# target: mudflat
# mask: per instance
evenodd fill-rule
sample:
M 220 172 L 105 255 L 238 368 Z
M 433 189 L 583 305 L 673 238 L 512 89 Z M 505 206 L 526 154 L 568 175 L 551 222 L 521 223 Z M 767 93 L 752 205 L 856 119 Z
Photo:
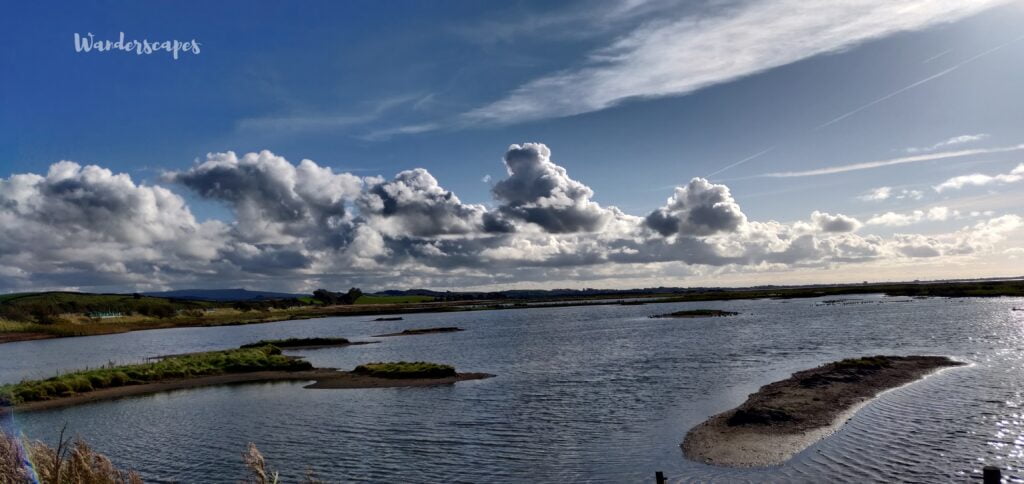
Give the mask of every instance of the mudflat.
M 444 333 L 464 331 L 462 328 L 454 327 L 438 327 L 436 328 L 408 329 L 400 332 L 375 335 L 371 337 L 390 337 L 399 336 L 418 335 L 440 333 Z
M 875 356 L 838 361 L 793 374 L 790 378 L 763 386 L 738 407 L 712 417 L 689 431 L 682 445 L 685 456 L 709 464 L 738 467 L 755 467 L 781 464 L 800 451 L 837 430 L 860 408 L 881 392 L 914 382 L 938 370 L 964 364 L 942 356 Z

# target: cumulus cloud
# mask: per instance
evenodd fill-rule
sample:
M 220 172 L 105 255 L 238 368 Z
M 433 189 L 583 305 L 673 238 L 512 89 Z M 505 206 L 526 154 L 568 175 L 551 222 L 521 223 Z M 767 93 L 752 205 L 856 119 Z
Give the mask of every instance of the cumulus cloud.
M 862 224 L 855 218 L 840 214 L 833 215 L 825 212 L 813 211 L 811 218 L 812 222 L 817 226 L 820 231 L 831 233 L 838 233 L 853 232 L 859 229 Z
M 492 190 L 495 197 L 501 203 L 500 212 L 506 217 L 532 223 L 551 233 L 592 232 L 600 230 L 613 214 L 591 200 L 593 193 L 592 189 L 568 176 L 566 169 L 552 162 L 550 149 L 542 143 L 526 143 L 521 145 L 511 145 L 504 156 L 508 177 L 496 183 Z
M 118 290 L 227 283 L 298 289 L 330 284 L 466 286 L 517 282 L 521 283 L 715 271 L 767 271 L 947 256 L 967 256 L 996 250 L 1024 226 L 1018 215 L 979 214 L 990 218 L 946 234 L 860 235 L 861 221 L 847 215 L 813 211 L 808 220 L 789 223 L 749 220 L 727 187 L 698 177 L 675 189 L 664 205 L 639 218 L 593 201 L 593 190 L 570 177 L 565 168 L 552 162 L 550 149 L 541 144 L 512 145 L 504 157 L 508 176 L 494 184 L 494 207 L 463 202 L 424 169 L 405 170 L 388 179 L 380 177 L 359 178 L 304 159 L 296 164 L 272 153 L 213 153 L 187 170 L 165 174 L 166 187 L 142 184 L 98 166 L 83 166 L 67 161 L 55 163 L 45 175 L 15 174 L 0 183 L 0 288 L 87 287 Z M 954 209 L 935 207 L 906 213 L 889 212 L 870 218 L 865 224 L 903 226 L 926 220 L 950 220 L 960 217 Z M 173 189 L 191 190 L 200 196 L 227 205 L 235 216 L 230 221 L 198 221 L 184 200 Z
M 646 226 L 664 236 L 668 236 L 676 234 L 698 236 L 734 231 L 748 220 L 725 185 L 714 184 L 703 178 L 694 178 L 685 186 L 676 188 L 672 196 L 667 200 L 666 205 L 650 213 L 645 220 Z
M 209 154 L 204 161 L 184 172 L 166 173 L 164 180 L 179 183 L 205 198 L 224 202 L 232 209 L 237 220 L 234 228 L 242 241 L 257 244 L 284 244 L 312 238 L 322 242 L 337 245 L 343 236 L 348 220 L 345 203 L 359 195 L 362 188 L 362 179 L 347 173 L 334 173 L 332 169 L 320 166 L 310 160 L 303 160 L 296 166 L 284 158 L 265 150 L 239 157 L 233 152 Z
M 455 194 L 441 187 L 433 176 L 426 169 L 419 168 L 400 172 L 390 181 L 374 180 L 359 197 L 357 202 L 362 216 L 367 219 L 369 225 L 390 236 L 407 236 L 426 237 L 450 234 L 466 234 L 479 231 L 483 224 L 484 207 L 480 205 L 463 204 Z
M 18 278 L 31 278 L 34 284 L 75 285 L 89 279 L 142 283 L 161 273 L 201 271 L 201 264 L 215 260 L 226 241 L 226 226 L 216 221 L 198 223 L 182 197 L 163 187 L 135 184 L 127 174 L 117 174 L 95 165 L 82 166 L 72 161 L 62 161 L 52 165 L 46 175 L 18 174 L 0 180 L 0 251 L 0 267 L 5 267 L 5 273 Z
M 958 190 L 970 186 L 983 186 L 999 184 L 1007 184 L 1019 182 L 1024 179 L 1024 163 L 1022 163 L 1007 173 L 994 175 L 987 175 L 978 173 L 953 177 L 933 187 L 937 192 L 941 192 L 951 190 Z

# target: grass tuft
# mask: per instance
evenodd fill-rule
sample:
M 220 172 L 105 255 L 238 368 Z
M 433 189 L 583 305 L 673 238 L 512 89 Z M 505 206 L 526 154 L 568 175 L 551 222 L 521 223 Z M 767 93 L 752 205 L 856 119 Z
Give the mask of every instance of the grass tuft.
M 456 372 L 454 366 L 425 362 L 410 362 L 401 361 L 397 362 L 383 362 L 369 363 L 357 366 L 352 373 L 375 377 L 399 379 L 404 378 L 442 378 L 456 376 Z

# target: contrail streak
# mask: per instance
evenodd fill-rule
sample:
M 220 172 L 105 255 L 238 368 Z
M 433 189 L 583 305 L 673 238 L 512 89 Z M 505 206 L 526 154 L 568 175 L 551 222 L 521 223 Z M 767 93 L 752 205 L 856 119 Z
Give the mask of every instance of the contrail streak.
M 948 68 L 897 90 L 848 112 L 814 128 L 815 131 L 836 123 L 866 109 L 911 89 L 948 74 L 976 60 L 986 56 L 1003 48 L 1019 40 L 1024 39 L 1024 36 L 1021 36 L 975 55 Z
M 1024 143 L 1015 146 L 996 148 L 961 150 L 903 157 L 885 160 L 881 160 L 829 167 L 803 171 L 766 173 L 756 177 L 784 178 L 826 175 L 895 165 L 975 155 L 1007 152 L 1024 150 Z
M 709 179 L 714 176 L 727 170 L 740 165 L 757 158 L 775 149 L 775 145 L 745 158 L 724 167 L 712 173 L 709 174 L 704 177 Z
M 924 60 L 923 59 L 922 64 L 928 63 L 944 56 L 952 52 L 953 51 L 952 49 L 948 49 Z

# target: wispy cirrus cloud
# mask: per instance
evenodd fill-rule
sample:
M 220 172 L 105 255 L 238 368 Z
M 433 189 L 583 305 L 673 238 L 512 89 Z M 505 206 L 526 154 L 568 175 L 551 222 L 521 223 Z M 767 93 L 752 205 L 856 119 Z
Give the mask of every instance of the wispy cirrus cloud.
M 787 0 L 772 2 L 741 2 L 708 14 L 696 14 L 644 24 L 613 42 L 610 46 L 593 52 L 584 64 L 529 81 L 497 101 L 465 113 L 461 117 L 464 123 L 509 124 L 533 120 L 568 116 L 605 109 L 631 98 L 648 98 L 683 94 L 791 63 L 820 54 L 841 50 L 871 39 L 957 20 L 1005 2 L 1001 0 L 964 2 L 955 0 L 894 2 L 875 0 L 835 2 L 805 2 Z M 849 116 L 852 112 L 825 123 L 822 127 Z
M 893 158 L 889 159 L 842 165 L 833 166 L 801 171 L 775 172 L 756 175 L 758 177 L 781 178 L 816 176 L 835 174 L 861 170 L 878 168 L 896 165 L 968 156 L 1010 152 L 1024 150 L 1024 143 L 1012 146 L 992 148 L 973 149 L 941 152 Z
M 241 130 L 266 131 L 307 131 L 346 128 L 368 124 L 380 119 L 389 112 L 404 105 L 410 105 L 413 109 L 422 104 L 430 101 L 432 94 L 417 94 L 390 97 L 380 100 L 368 105 L 361 110 L 338 113 L 312 113 L 282 114 L 244 118 L 238 121 L 237 128 Z M 414 131 L 397 131 L 401 132 L 416 132 Z
M 990 136 L 984 132 L 979 134 L 969 134 L 954 136 L 939 142 L 935 143 L 930 146 L 920 147 L 912 147 L 906 148 L 905 152 L 912 153 L 930 152 L 946 147 L 967 144 L 987 139 Z

